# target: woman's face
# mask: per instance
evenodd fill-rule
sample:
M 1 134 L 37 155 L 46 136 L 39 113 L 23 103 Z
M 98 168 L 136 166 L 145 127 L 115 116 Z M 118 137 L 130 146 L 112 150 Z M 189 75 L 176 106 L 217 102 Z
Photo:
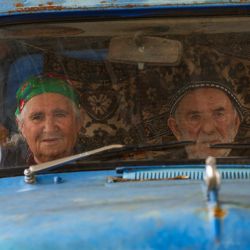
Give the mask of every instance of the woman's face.
M 54 93 L 46 93 L 35 96 L 27 102 L 21 114 L 22 118 L 21 124 L 18 125 L 27 142 L 36 162 L 39 163 L 53 160 L 71 155 L 73 151 L 81 125 L 80 119 L 77 115 L 74 109 L 73 104 L 68 98 L 62 95 Z

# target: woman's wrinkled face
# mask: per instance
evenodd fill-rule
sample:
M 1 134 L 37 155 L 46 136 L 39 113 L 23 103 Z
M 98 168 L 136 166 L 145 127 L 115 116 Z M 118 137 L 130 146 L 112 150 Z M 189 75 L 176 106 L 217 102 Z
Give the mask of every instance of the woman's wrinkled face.
M 74 104 L 66 97 L 62 95 L 54 93 L 46 93 L 35 96 L 26 103 L 21 115 L 22 119 L 19 123 L 19 129 L 26 140 L 34 156 L 35 161 L 39 163 L 53 160 L 71 155 L 73 151 L 81 125 L 80 118 L 77 116 L 73 106 Z
M 187 95 L 182 98 L 178 105 L 175 118 L 170 118 L 168 122 L 169 126 L 178 140 L 191 140 L 196 142 L 196 145 L 187 146 L 186 148 L 189 158 L 204 158 L 210 155 L 217 157 L 227 156 L 230 150 L 226 149 L 214 149 L 210 148 L 210 144 L 224 143 L 228 143 L 233 141 L 237 133 L 240 122 L 239 117 L 228 96 L 221 90 L 213 88 L 202 88 L 190 91 Z

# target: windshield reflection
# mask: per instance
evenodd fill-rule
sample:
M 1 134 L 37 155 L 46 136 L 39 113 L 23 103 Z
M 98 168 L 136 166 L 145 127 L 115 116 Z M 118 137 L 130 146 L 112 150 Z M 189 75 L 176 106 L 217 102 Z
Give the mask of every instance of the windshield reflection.
M 112 160 L 136 160 L 203 159 L 209 156 L 221 157 L 248 156 L 248 149 L 225 147 L 209 147 L 214 144 L 222 144 L 248 142 L 250 125 L 249 112 L 249 48 L 246 44 L 249 39 L 248 22 L 245 17 L 240 33 L 234 25 L 234 31 L 228 34 L 228 27 L 233 24 L 227 19 L 216 29 L 209 30 L 209 20 L 204 19 L 207 25 L 206 34 L 198 33 L 200 22 L 194 19 L 188 30 L 183 28 L 184 19 L 177 22 L 175 26 L 171 20 L 165 21 L 158 20 L 157 26 L 165 27 L 167 21 L 170 30 L 169 34 L 161 33 L 167 29 L 152 29 L 151 34 L 143 33 L 136 22 L 144 23 L 146 29 L 154 25 L 147 20 L 129 22 L 119 20 L 120 33 L 116 21 L 110 22 L 110 30 L 97 30 L 95 35 L 91 31 L 89 23 L 76 23 L 68 24 L 63 27 L 60 23 L 60 32 L 53 34 L 52 30 L 56 30 L 57 24 L 49 25 L 47 34 L 45 25 L 41 34 L 31 35 L 36 24 L 11 28 L 2 28 L 0 40 L 1 102 L 0 138 L 1 148 L 1 167 L 12 167 L 42 163 L 114 144 L 141 146 L 165 145 L 172 142 L 193 141 L 193 144 L 174 149 L 149 150 L 119 153 L 119 156 L 112 155 Z M 98 24 L 93 22 L 93 28 Z M 73 34 L 73 30 L 79 31 Z

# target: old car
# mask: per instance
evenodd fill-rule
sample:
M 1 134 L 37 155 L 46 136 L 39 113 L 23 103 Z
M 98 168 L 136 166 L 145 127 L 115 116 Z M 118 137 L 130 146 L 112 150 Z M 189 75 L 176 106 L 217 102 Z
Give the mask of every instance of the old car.
M 10 1 L 0 1 L 0 141 L 1 146 L 0 157 L 0 249 L 8 250 L 49 249 L 248 249 L 250 242 L 249 234 L 250 222 L 250 160 L 249 156 L 250 140 L 250 1 L 227 0 L 169 1 L 165 0 L 133 1 L 42 1 Z M 84 116 L 78 140 L 80 150 L 74 155 L 38 164 L 20 161 L 20 152 L 27 150 L 27 145 L 16 124 L 15 110 L 17 105 L 16 94 L 19 87 L 31 76 L 48 74 L 68 80 L 80 95 Z M 11 161 L 3 162 L 5 155 L 11 151 Z

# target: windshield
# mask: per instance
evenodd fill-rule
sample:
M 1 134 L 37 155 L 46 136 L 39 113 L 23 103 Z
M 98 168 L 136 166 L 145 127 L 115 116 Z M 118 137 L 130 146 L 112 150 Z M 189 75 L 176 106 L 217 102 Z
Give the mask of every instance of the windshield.
M 223 18 L 168 18 L 142 19 L 122 21 L 80 22 L 7 26 L 0 29 L 0 105 L 1 119 L 0 123 L 1 157 L 2 167 L 13 167 L 40 163 L 114 144 L 133 146 L 132 152 L 127 151 L 123 154 L 110 154 L 113 160 L 125 161 L 129 159 L 138 160 L 203 159 L 210 155 L 217 157 L 248 156 L 250 125 L 249 114 L 250 92 L 249 84 L 250 66 L 250 18 Z M 170 144 L 175 146 L 160 147 L 155 150 L 149 146 Z M 134 150 L 139 146 L 148 146 L 143 150 Z

